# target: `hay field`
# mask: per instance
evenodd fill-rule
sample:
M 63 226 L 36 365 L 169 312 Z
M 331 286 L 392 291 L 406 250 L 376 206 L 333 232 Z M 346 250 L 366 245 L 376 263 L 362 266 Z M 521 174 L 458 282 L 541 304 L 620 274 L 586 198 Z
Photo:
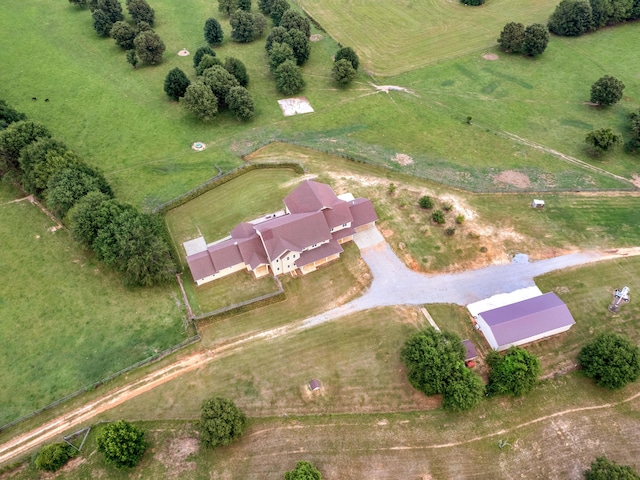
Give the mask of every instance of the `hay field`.
M 505 24 L 512 20 L 526 24 L 545 23 L 558 2 L 554 0 L 526 0 L 522 1 L 492 0 L 480 7 L 468 7 L 455 0 L 400 0 L 396 1 L 330 0 L 319 2 L 312 0 L 297 0 L 301 7 L 317 21 L 335 39 L 343 45 L 353 47 L 361 57 L 364 68 L 375 75 L 391 76 L 495 46 L 496 39 Z

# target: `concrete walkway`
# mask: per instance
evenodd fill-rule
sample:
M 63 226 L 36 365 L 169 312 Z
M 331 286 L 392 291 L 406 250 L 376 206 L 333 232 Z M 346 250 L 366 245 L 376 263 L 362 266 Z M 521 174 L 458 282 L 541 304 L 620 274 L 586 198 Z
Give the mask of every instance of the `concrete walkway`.
M 356 234 L 354 239 L 373 276 L 372 284 L 362 296 L 346 304 L 305 320 L 305 327 L 316 325 L 346 315 L 371 308 L 395 305 L 418 305 L 430 303 L 451 303 L 464 305 L 502 293 L 509 293 L 522 288 L 534 286 L 534 278 L 545 273 L 613 257 L 595 252 L 575 253 L 533 262 L 529 262 L 525 255 L 517 255 L 511 264 L 494 266 L 452 274 L 427 275 L 415 272 L 407 268 L 376 229 Z

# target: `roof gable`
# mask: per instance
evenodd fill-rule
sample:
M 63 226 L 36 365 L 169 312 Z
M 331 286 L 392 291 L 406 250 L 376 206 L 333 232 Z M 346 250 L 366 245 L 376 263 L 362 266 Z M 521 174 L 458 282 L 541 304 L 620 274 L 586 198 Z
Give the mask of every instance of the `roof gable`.
M 561 328 L 576 324 L 568 308 L 554 292 L 549 293 L 487 311 L 479 314 L 491 329 L 496 340 L 499 345 L 506 345 Z
M 316 213 L 293 214 L 287 215 L 256 225 L 255 229 L 261 236 L 269 258 L 274 260 L 287 251 L 295 251 L 300 252 L 311 246 L 331 239 L 329 228 L 321 211 Z
M 333 206 L 342 201 L 336 195 L 329 185 L 316 182 L 312 180 L 305 180 L 288 195 L 285 197 L 284 202 L 290 213 L 303 213 L 316 212 L 328 208 L 333 208 Z

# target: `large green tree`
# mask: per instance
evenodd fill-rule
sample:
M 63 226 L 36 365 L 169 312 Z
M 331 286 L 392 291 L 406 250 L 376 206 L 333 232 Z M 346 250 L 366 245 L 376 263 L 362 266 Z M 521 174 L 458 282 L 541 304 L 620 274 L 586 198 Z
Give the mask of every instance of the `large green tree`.
M 308 37 L 304 33 L 297 29 L 290 29 L 285 35 L 284 42 L 289 45 L 292 49 L 297 65 L 301 66 L 306 63 L 309 58 L 311 49 L 310 48 L 310 42 Z
M 490 369 L 487 388 L 487 392 L 491 395 L 504 395 L 521 396 L 531 391 L 536 384 L 541 371 L 540 361 L 535 356 L 526 350 L 520 347 L 510 347 L 505 354 L 494 351 L 490 352 L 487 358 L 487 363 Z
M 592 8 L 589 0 L 562 0 L 558 5 L 550 17 L 547 24 L 549 31 L 557 35 L 568 36 L 579 36 L 591 30 L 592 26 Z
M 53 138 L 41 138 L 22 149 L 19 159 L 21 174 L 21 185 L 28 191 L 40 197 L 44 191 L 51 176 L 52 176 L 61 170 L 81 163 L 79 157 L 74 153 L 62 142 Z
M 217 65 L 204 71 L 202 77 L 203 83 L 210 88 L 212 92 L 217 98 L 219 107 L 223 107 L 226 105 L 225 100 L 231 88 L 235 87 L 240 85 L 237 79 L 222 66 Z
M 256 38 L 254 28 L 254 16 L 249 12 L 238 9 L 230 15 L 230 24 L 232 28 L 230 36 L 233 40 L 237 42 L 247 43 L 252 41 Z
M 549 41 L 549 33 L 547 27 L 541 24 L 533 24 L 526 27 L 524 34 L 524 37 L 521 50 L 524 55 L 533 56 L 542 54 L 545 50 Z
M 297 66 L 295 62 L 291 60 L 287 60 L 277 67 L 274 74 L 276 82 L 276 87 L 279 92 L 285 95 L 294 95 L 299 93 L 305 88 L 305 82 L 302 76 L 301 69 Z
M 51 176 L 47 184 L 46 197 L 46 201 L 47 207 L 55 213 L 59 218 L 63 218 L 67 213 L 75 204 L 79 200 L 90 192 L 95 191 L 99 191 L 110 197 L 114 196 L 112 190 L 102 173 L 84 164 L 79 164 L 61 170 Z
M 164 91 L 172 100 L 177 101 L 185 95 L 186 90 L 190 84 L 190 81 L 184 72 L 180 68 L 176 67 L 169 71 L 169 72 L 165 78 L 164 85 Z
M 578 360 L 586 376 L 594 380 L 597 385 L 610 389 L 617 389 L 637 380 L 640 376 L 640 348 L 626 337 L 615 333 L 602 333 L 591 342 L 584 346 L 578 355 Z
M 124 209 L 121 213 L 114 217 L 112 221 L 99 231 L 94 243 L 94 250 L 100 260 L 122 274 L 123 282 L 128 285 L 150 286 L 167 282 L 172 279 L 175 273 L 175 267 L 166 238 L 162 221 L 158 216 L 142 213 L 132 209 Z
M 629 466 L 623 465 L 619 465 L 614 461 L 609 460 L 604 456 L 598 457 L 592 462 L 590 467 L 584 474 L 585 480 L 640 480 L 640 475 Z
M 522 23 L 514 22 L 510 22 L 505 25 L 497 41 L 502 51 L 509 53 L 520 53 L 522 50 L 522 45 L 524 41 L 525 31 L 525 27 Z
M 60 469 L 74 454 L 74 449 L 66 443 L 54 443 L 42 447 L 35 458 L 35 467 L 39 470 L 54 472 Z
M 269 66 L 272 73 L 274 73 L 279 66 L 286 61 L 290 61 L 295 62 L 295 57 L 292 48 L 286 43 L 280 43 L 276 42 L 271 45 L 269 52 Z
M 294 469 L 285 473 L 284 480 L 322 480 L 322 476 L 318 470 L 308 461 L 298 461 Z
M 602 106 L 609 106 L 618 102 L 622 97 L 625 86 L 623 82 L 612 76 L 606 75 L 596 81 L 592 86 L 590 100 L 592 103 L 596 103 Z
M 25 114 L 17 111 L 10 105 L 5 101 L 0 99 L 0 130 L 4 130 L 12 123 L 27 119 Z
M 50 138 L 51 134 L 47 128 L 41 123 L 30 121 L 22 120 L 10 124 L 6 129 L 0 131 L 0 159 L 4 165 L 0 165 L 0 171 L 5 172 L 7 168 L 19 169 L 19 158 L 23 149 L 40 138 Z
M 209 18 L 205 21 L 204 30 L 204 38 L 207 43 L 211 45 L 218 45 L 223 42 L 224 34 L 221 26 L 219 22 L 214 18 Z
M 276 43 L 284 43 L 285 36 L 288 31 L 282 27 L 273 27 L 267 36 L 265 43 L 265 50 L 269 53 L 273 44 Z
M 333 79 L 339 84 L 343 86 L 349 84 L 356 77 L 357 73 L 350 62 L 346 59 L 337 60 L 333 65 L 331 74 Z
M 621 137 L 613 132 L 611 128 L 602 128 L 589 132 L 585 138 L 585 142 L 589 145 L 589 153 L 594 156 L 599 156 L 608 152 L 621 142 Z
M 77 201 L 67 214 L 66 220 L 73 238 L 87 248 L 92 248 L 100 230 L 104 228 L 109 224 L 125 209 L 131 209 L 132 207 L 122 205 L 112 199 L 110 195 L 97 191 L 92 191 Z
M 223 66 L 222 61 L 218 57 L 214 57 L 210 55 L 204 55 L 196 68 L 196 72 L 198 76 L 202 76 L 206 70 L 212 67 L 217 66 Z
M 120 420 L 104 427 L 97 437 L 98 450 L 103 453 L 107 462 L 112 463 L 118 468 L 131 467 L 136 466 L 147 448 L 147 444 L 144 438 L 144 431 L 124 420 Z
M 408 371 L 408 379 L 413 387 L 427 395 L 433 395 L 443 393 L 454 372 L 461 363 L 464 367 L 465 350 L 459 337 L 450 332 L 439 332 L 432 328 L 428 328 L 418 332 L 407 338 L 401 350 L 401 358 Z
M 271 5 L 273 0 L 258 0 L 258 7 L 261 13 L 265 15 L 269 16 L 271 12 Z
M 310 35 L 311 28 L 309 19 L 302 14 L 294 10 L 288 9 L 290 10 L 286 10 L 282 16 L 279 26 L 287 30 L 296 29 L 300 31 L 308 38 Z
M 181 102 L 190 113 L 199 119 L 206 122 L 211 121 L 217 115 L 218 109 L 218 99 L 212 92 L 210 87 L 206 85 L 201 81 L 195 81 L 188 86 L 183 97 L 181 98 Z
M 209 55 L 214 57 L 216 56 L 216 52 L 210 47 L 208 46 L 204 46 L 206 47 L 201 47 L 197 49 L 194 55 L 193 60 L 194 68 L 197 68 L 200 62 L 205 55 Z
M 245 88 L 241 86 L 235 86 L 230 89 L 226 97 L 225 101 L 230 111 L 241 121 L 249 121 L 255 114 L 255 105 L 252 97 L 249 91 Z
M 237 0 L 237 7 L 238 9 L 243 10 L 249 12 L 251 11 L 252 4 L 251 0 Z
M 136 54 L 143 63 L 154 65 L 160 63 L 164 52 L 166 48 L 159 35 L 152 31 L 144 31 L 135 36 L 134 43 Z
M 147 24 L 151 27 L 155 26 L 154 25 L 155 19 L 155 13 L 154 11 L 145 0 L 127 0 L 126 4 L 129 12 L 137 26 L 143 22 Z
M 625 150 L 630 153 L 637 153 L 640 149 L 640 110 L 637 112 L 632 112 L 628 114 L 628 116 L 630 123 L 630 135 L 629 139 L 625 143 Z
M 111 24 L 115 23 L 115 22 L 124 20 L 122 6 L 119 0 L 98 0 L 95 4 L 95 9 L 101 10 L 106 13 L 108 17 Z
M 291 8 L 287 0 L 271 0 L 269 10 L 269 14 L 273 22 L 274 26 L 279 26 L 282 18 L 285 12 Z
M 114 22 L 112 22 L 108 14 L 101 9 L 97 9 L 92 12 L 93 26 L 94 30 L 99 36 L 106 37 L 110 35 L 110 32 Z
M 236 58 L 232 57 L 226 57 L 224 64 L 224 68 L 238 80 L 239 84 L 243 87 L 247 87 L 249 82 L 249 78 L 246 67 L 243 62 Z
M 480 403 L 484 396 L 485 392 L 485 387 L 481 377 L 468 368 L 461 362 L 457 362 L 457 365 L 443 390 L 443 408 L 454 411 L 465 411 L 473 408 Z
M 218 11 L 224 15 L 229 16 L 238 9 L 237 0 L 218 0 Z
M 126 50 L 130 50 L 134 48 L 134 44 L 133 41 L 137 34 L 137 30 L 132 27 L 127 23 L 123 21 L 118 21 L 113 24 L 110 31 L 110 35 L 115 41 L 117 45 Z
M 346 59 L 352 64 L 353 68 L 357 71 L 359 67 L 359 58 L 356 52 L 350 47 L 341 47 L 335 55 L 334 60 L 336 62 L 342 59 Z
M 201 414 L 199 428 L 201 442 L 206 448 L 211 448 L 228 445 L 243 434 L 246 424 L 246 415 L 237 407 L 233 401 L 225 398 L 217 397 L 203 401 L 201 408 Z

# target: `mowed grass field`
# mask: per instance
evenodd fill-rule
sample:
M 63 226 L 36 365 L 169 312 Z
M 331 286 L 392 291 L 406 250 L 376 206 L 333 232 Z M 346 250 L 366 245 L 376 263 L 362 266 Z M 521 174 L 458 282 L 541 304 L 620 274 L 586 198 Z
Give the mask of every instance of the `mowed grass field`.
M 398 478 L 399 473 L 411 479 L 429 475 L 435 478 L 513 478 L 514 473 L 536 479 L 579 479 L 592 460 L 601 454 L 638 469 L 640 406 L 638 399 L 627 401 L 640 391 L 638 382 L 616 392 L 599 388 L 577 371 L 544 380 L 528 395 L 519 399 L 497 398 L 486 401 L 471 412 L 451 414 L 437 408 L 441 400 L 420 395 L 409 386 L 398 354 L 404 338 L 425 324 L 415 308 L 385 308 L 344 317 L 301 333 L 251 345 L 123 404 L 99 418 L 106 420 L 121 418 L 142 420 L 141 426 L 148 429 L 152 447 L 135 473 L 142 478 L 154 478 L 179 470 L 181 478 L 230 475 L 251 479 L 278 479 L 299 460 L 311 460 L 328 479 Z M 578 322 L 567 334 L 529 346 L 542 358 L 545 376 L 560 366 L 552 355 L 574 362 L 578 346 L 602 331 L 613 330 L 626 333 L 635 341 L 640 340 L 638 308 L 629 303 L 615 317 L 606 311 L 611 286 L 623 279 L 633 290 L 640 288 L 637 259 L 626 259 L 543 276 L 536 281 L 543 290 L 553 289 L 564 299 Z M 210 451 L 199 450 L 195 425 L 201 400 L 217 394 L 233 398 L 251 417 L 247 433 L 234 445 Z M 78 465 L 68 470 L 61 478 L 88 478 L 111 470 L 101 462 L 91 439 Z M 429 305 L 429 310 L 441 327 L 462 333 L 469 324 L 457 307 Z M 310 378 L 321 379 L 323 390 L 312 395 L 304 387 Z M 498 440 L 509 441 L 509 447 L 498 449 Z M 19 478 L 33 478 L 33 471 L 26 470 Z
M 31 118 L 43 122 L 93 165 L 102 168 L 122 199 L 149 209 L 199 184 L 217 173 L 215 165 L 227 170 L 242 163 L 239 157 L 272 140 L 280 139 L 351 156 L 458 187 L 477 190 L 621 189 L 633 185 L 583 168 L 509 138 L 505 131 L 569 154 L 627 178 L 637 171 L 637 160 L 619 151 L 601 160 L 590 160 L 584 152 L 584 137 L 591 129 L 609 126 L 624 134 L 626 113 L 640 105 L 640 82 L 634 69 L 640 54 L 633 46 L 640 42 L 639 31 L 632 23 L 576 39 L 553 38 L 546 52 L 537 60 L 501 54 L 499 61 L 486 61 L 477 53 L 448 60 L 393 77 L 373 79 L 362 72 L 349 88 L 340 89 L 331 81 L 330 70 L 337 43 L 325 34 L 319 42 L 312 42 L 311 60 L 302 68 L 307 85 L 304 91 L 316 113 L 284 118 L 277 104 L 279 97 L 267 67 L 263 38 L 249 44 L 235 44 L 227 38 L 217 50 L 218 57 L 236 56 L 246 64 L 251 78 L 249 88 L 256 102 L 257 118 L 245 125 L 225 113 L 209 125 L 200 123 L 189 116 L 178 103 L 169 101 L 161 87 L 169 69 L 180 66 L 193 81 L 192 57 L 179 57 L 176 52 L 185 47 L 193 52 L 203 44 L 202 27 L 206 18 L 218 15 L 214 4 L 199 0 L 184 8 L 166 0 L 158 0 L 154 6 L 158 21 L 156 29 L 167 47 L 162 65 L 132 70 L 113 41 L 94 35 L 89 12 L 66 3 L 38 1 L 27 3 L 9 0 L 0 22 L 0 40 L 5 47 L 0 52 L 0 95 Z M 617 75 L 626 85 L 624 101 L 605 111 L 582 105 L 588 98 L 590 85 L 603 74 Z M 530 179 L 524 187 L 495 180 L 503 170 L 515 170 Z M 482 22 L 454 31 L 469 41 L 489 30 Z M 370 83 L 395 84 L 413 92 L 376 93 Z M 367 16 L 345 16 L 351 24 L 343 32 L 373 22 Z M 391 160 L 398 152 L 412 156 L 414 163 L 404 168 Z M 494 5 L 473 9 L 452 2 L 449 6 L 474 14 Z M 192 152 L 190 144 L 201 140 L 209 146 L 204 152 Z M 485 34 L 497 39 L 501 25 Z M 522 3 L 512 1 L 506 10 L 518 8 Z M 400 34 L 381 35 L 374 29 L 379 38 L 395 38 Z M 366 8 L 378 9 L 377 2 L 366 2 Z M 220 18 L 228 38 L 228 20 Z M 513 20 L 530 22 L 526 14 Z M 473 125 L 465 124 L 466 116 L 473 116 Z M 497 0 L 495 6 L 507 7 Z
M 558 2 L 554 0 L 525 0 L 518 2 L 506 0 L 493 0 L 480 7 L 469 7 L 456 0 L 401 0 L 392 2 L 353 0 L 348 1 L 332 0 L 320 2 L 309 0 L 297 0 L 303 9 L 322 25 L 332 37 L 345 46 L 352 46 L 361 54 L 364 68 L 374 75 L 392 76 L 446 60 L 493 47 L 504 25 L 512 20 L 526 25 L 537 23 L 545 24 Z
M 15 199 L 17 194 L 4 183 L 0 183 L 0 266 L 0 330 L 2 334 L 2 348 L 0 352 L 0 377 L 3 387 L 0 393 L 0 426 L 180 342 L 185 338 L 182 319 L 183 313 L 176 286 L 147 289 L 129 289 L 122 286 L 119 278 L 74 244 L 66 230 L 49 231 L 55 225 L 41 210 L 27 201 L 7 203 Z

